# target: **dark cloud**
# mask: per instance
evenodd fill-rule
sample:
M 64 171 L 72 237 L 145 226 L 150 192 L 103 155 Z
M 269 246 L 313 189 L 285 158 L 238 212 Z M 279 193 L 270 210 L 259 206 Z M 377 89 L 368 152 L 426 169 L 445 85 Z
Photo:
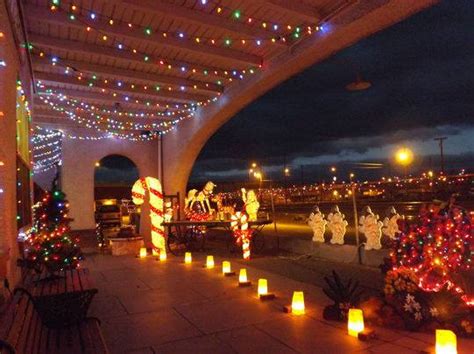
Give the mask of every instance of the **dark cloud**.
M 474 44 L 472 46 L 474 9 L 472 1 L 456 0 L 443 2 L 392 27 L 360 42 L 285 82 L 245 108 L 219 130 L 209 141 L 201 153 L 193 175 L 197 176 L 206 171 L 238 170 L 245 168 L 250 160 L 257 159 L 269 165 L 278 164 L 298 156 L 314 156 L 335 153 L 347 147 L 362 154 L 370 148 L 412 138 L 432 140 L 433 134 L 448 134 L 455 135 L 467 125 L 474 126 L 474 102 L 472 98 L 474 91 Z M 372 89 L 360 92 L 347 92 L 344 85 L 354 80 L 357 71 L 373 84 Z M 444 127 L 437 130 L 431 127 Z

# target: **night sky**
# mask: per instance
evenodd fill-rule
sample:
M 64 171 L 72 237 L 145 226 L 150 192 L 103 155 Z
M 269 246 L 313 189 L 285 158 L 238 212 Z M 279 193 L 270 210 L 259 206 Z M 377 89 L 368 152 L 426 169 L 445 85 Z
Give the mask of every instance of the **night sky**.
M 242 110 L 226 124 L 211 138 L 203 149 L 194 168 L 191 183 L 209 179 L 220 181 L 246 178 L 249 164 L 257 160 L 268 177 L 279 179 L 286 160 L 294 179 L 303 165 L 306 179 L 326 178 L 329 165 L 337 164 L 341 170 L 371 177 L 396 171 L 388 159 L 399 146 L 408 146 L 413 149 L 417 158 L 413 170 L 438 167 L 438 144 L 432 139 L 437 136 L 446 136 L 447 168 L 454 169 L 462 166 L 474 168 L 474 6 L 472 1 L 445 1 L 390 28 L 365 39 L 283 83 Z M 346 84 L 354 81 L 357 73 L 373 84 L 367 91 L 350 92 L 345 89 Z M 382 170 L 357 170 L 359 161 L 384 163 Z

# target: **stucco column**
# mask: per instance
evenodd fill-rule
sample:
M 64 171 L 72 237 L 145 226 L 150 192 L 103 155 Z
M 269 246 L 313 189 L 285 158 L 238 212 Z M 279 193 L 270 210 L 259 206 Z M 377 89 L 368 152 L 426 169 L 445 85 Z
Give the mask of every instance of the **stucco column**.
M 0 66 L 0 223 L 1 227 L 0 236 L 0 281 L 7 277 L 13 286 L 19 278 L 17 268 L 15 264 L 18 257 L 16 214 L 17 214 L 16 193 L 16 99 L 16 82 L 20 74 L 19 54 L 16 49 L 4 3 L 0 7 L 0 31 L 4 34 L 0 41 L 0 59 L 6 64 Z

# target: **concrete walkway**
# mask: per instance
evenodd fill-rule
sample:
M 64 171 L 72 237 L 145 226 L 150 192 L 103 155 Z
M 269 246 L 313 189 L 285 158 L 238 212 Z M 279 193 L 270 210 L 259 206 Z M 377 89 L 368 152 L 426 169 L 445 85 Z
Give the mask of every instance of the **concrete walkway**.
M 306 283 L 301 283 L 273 273 L 251 267 L 252 261 L 247 264 L 248 275 L 253 284 L 251 288 L 237 288 L 237 277 L 224 277 L 221 273 L 221 258 L 216 258 L 216 268 L 212 270 L 203 269 L 205 255 L 193 254 L 193 265 L 183 265 L 182 260 L 170 255 L 166 262 L 157 262 L 154 258 L 140 259 L 132 257 L 114 257 L 106 255 L 90 255 L 82 266 L 89 268 L 99 292 L 93 303 L 90 314 L 102 319 L 102 328 L 111 353 L 191 353 L 195 354 L 244 353 L 382 353 L 387 354 L 418 353 L 422 350 L 433 352 L 434 335 L 377 329 L 379 339 L 368 342 L 362 342 L 346 335 L 346 324 L 322 321 L 322 309 L 329 302 L 320 288 Z M 305 292 L 307 315 L 297 317 L 283 312 L 282 306 L 289 303 L 293 290 L 301 290 Z M 268 278 L 269 290 L 277 295 L 277 299 L 263 303 L 256 296 L 256 281 L 260 277 Z M 474 342 L 459 340 L 459 353 L 473 353 Z M 238 271 L 239 265 L 234 262 L 234 270 Z

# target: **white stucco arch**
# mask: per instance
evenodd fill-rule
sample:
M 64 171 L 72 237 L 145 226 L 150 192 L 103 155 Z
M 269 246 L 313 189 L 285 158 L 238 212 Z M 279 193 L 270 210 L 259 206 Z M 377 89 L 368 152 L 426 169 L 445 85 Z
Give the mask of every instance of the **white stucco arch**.
M 158 142 L 130 142 L 118 139 L 106 139 L 97 141 L 85 140 L 75 140 L 65 137 L 63 141 L 63 146 L 62 183 L 62 187 L 70 203 L 70 217 L 74 219 L 71 225 L 74 230 L 91 229 L 95 228 L 94 213 L 94 193 L 95 163 L 99 161 L 103 158 L 110 155 L 121 155 L 131 160 L 138 169 L 140 177 L 151 176 L 158 178 Z M 145 222 L 142 226 L 143 235 L 148 235 L 149 231 L 149 222 Z M 143 210 L 145 214 L 147 210 Z M 141 218 L 146 220 L 149 218 Z
M 180 123 L 179 127 L 165 136 L 163 145 L 164 157 L 164 183 L 166 193 L 174 193 L 178 191 L 183 196 L 193 165 L 201 150 L 209 138 L 225 123 L 244 107 L 280 83 L 310 66 L 327 58 L 333 54 L 370 35 L 394 24 L 436 3 L 436 0 L 406 0 L 404 1 L 369 1 L 359 3 L 358 9 L 353 13 L 349 12 L 340 16 L 337 21 L 331 22 L 327 29 L 310 39 L 297 44 L 264 65 L 264 69 L 238 85 L 233 86 L 223 94 L 217 102 L 199 110 L 194 118 Z
M 244 107 L 283 81 L 352 44 L 403 19 L 436 3 L 436 0 L 373 0 L 359 3 L 347 13 L 340 14 L 335 21 L 330 21 L 325 30 L 304 41 L 298 43 L 271 60 L 264 63 L 263 70 L 226 90 L 217 102 L 200 109 L 193 118 L 183 121 L 163 138 L 163 161 L 159 162 L 159 142 L 132 142 L 116 139 L 106 139 L 98 141 L 86 141 L 65 139 L 63 145 L 63 187 L 71 203 L 71 215 L 74 219 L 73 229 L 90 229 L 94 227 L 93 207 L 94 163 L 103 157 L 112 154 L 118 154 L 128 157 L 137 165 L 141 176 L 161 177 L 166 195 L 180 192 L 184 197 L 187 182 L 196 158 L 208 139 L 226 122 Z
M 141 176 L 140 171 L 141 173 L 139 166 L 134 162 L 135 158 L 126 154 L 127 153 L 120 153 L 112 152 L 112 153 L 104 155 L 97 160 L 97 162 L 101 162 L 102 161 L 106 158 L 112 156 L 118 156 L 123 157 L 127 159 L 134 164 L 138 172 L 139 176 Z M 98 170 L 94 169 L 94 180 L 95 182 L 96 178 L 95 174 L 97 171 Z

